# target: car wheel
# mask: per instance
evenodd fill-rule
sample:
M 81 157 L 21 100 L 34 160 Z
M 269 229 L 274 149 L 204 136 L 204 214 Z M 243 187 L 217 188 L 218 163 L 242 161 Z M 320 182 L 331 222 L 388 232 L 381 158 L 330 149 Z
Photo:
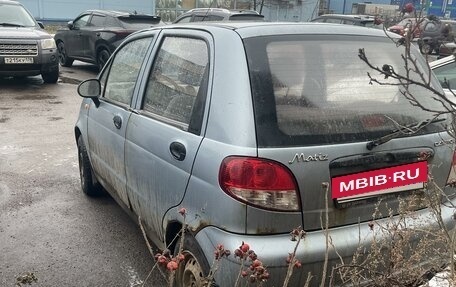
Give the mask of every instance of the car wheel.
M 424 44 L 420 45 L 420 52 L 423 54 L 431 54 L 433 50 L 430 44 L 426 43 L 422 43 Z
M 58 48 L 59 60 L 60 64 L 64 67 L 71 67 L 73 63 L 74 60 L 70 58 L 68 58 L 66 50 L 63 42 L 59 42 L 58 44 Z
M 53 84 L 57 83 L 59 76 L 59 71 L 58 69 L 48 73 L 43 73 L 41 74 L 42 78 L 45 83 L 49 83 Z
M 99 70 L 100 72 L 108 60 L 110 56 L 110 52 L 105 49 L 103 49 L 99 51 L 97 55 L 97 63 Z
M 94 182 L 94 178 L 91 165 L 89 159 L 85 145 L 83 141 L 82 136 L 80 136 L 77 141 L 80 177 L 81 186 L 82 190 L 86 195 L 91 196 L 96 196 L 100 194 L 101 188 L 99 184 Z
M 210 269 L 207 261 L 202 254 L 202 252 L 194 238 L 186 234 L 183 246 L 182 254 L 185 259 L 180 262 L 177 270 L 176 271 L 175 282 L 175 286 L 180 287 L 207 286 L 206 281 L 206 277 Z M 180 239 L 176 245 L 174 254 L 179 254 Z

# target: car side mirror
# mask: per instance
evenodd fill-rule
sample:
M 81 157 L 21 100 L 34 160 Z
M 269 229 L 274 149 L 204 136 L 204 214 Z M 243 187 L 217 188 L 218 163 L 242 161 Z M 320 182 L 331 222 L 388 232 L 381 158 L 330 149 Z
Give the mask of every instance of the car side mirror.
M 67 24 L 67 27 L 71 30 L 74 28 L 73 21 L 69 21 Z
M 84 98 L 88 98 L 92 99 L 96 107 L 98 108 L 100 104 L 100 102 L 98 98 L 100 96 L 101 92 L 101 84 L 99 80 L 97 79 L 88 79 L 90 80 L 86 80 L 79 84 L 79 85 L 77 90 L 79 95 Z
M 40 28 L 43 29 L 45 28 L 43 23 L 41 22 L 37 22 Z

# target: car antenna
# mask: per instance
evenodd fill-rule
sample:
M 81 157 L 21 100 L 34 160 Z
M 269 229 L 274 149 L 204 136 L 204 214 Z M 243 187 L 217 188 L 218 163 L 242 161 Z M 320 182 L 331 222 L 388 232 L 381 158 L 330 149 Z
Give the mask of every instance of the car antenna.
M 209 7 L 207 9 L 205 14 L 202 19 L 203 22 L 208 15 L 209 11 L 211 8 L 213 4 L 216 0 L 212 0 Z

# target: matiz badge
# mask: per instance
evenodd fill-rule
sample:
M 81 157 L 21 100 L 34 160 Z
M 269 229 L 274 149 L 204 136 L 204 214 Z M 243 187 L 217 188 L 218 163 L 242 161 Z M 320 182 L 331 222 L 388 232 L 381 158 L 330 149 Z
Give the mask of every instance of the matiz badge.
M 295 162 L 302 162 L 321 161 L 327 161 L 328 159 L 328 155 L 320 153 L 312 155 L 306 155 L 303 153 L 296 153 L 292 160 L 288 162 L 290 163 L 288 164 L 292 164 Z

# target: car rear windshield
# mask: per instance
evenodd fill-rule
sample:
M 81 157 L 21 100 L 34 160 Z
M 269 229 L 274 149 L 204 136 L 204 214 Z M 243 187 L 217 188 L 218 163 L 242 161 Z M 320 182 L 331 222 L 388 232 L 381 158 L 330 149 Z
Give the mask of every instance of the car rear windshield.
M 159 17 L 150 16 L 144 15 L 137 15 L 139 16 L 119 17 L 119 19 L 123 26 L 127 29 L 132 29 L 137 30 L 146 28 L 159 24 L 161 20 L 160 19 Z
M 404 47 L 397 47 L 388 39 L 382 37 L 338 36 L 317 36 L 274 36 L 249 38 L 244 40 L 249 65 L 257 131 L 257 138 L 259 147 L 292 146 L 345 143 L 370 140 L 389 133 L 401 126 L 432 118 L 433 114 L 411 105 L 401 92 L 396 80 L 386 79 L 373 71 L 358 57 L 359 48 L 364 48 L 369 59 L 375 66 L 392 65 L 395 71 L 404 71 L 404 63 L 401 57 Z M 441 110 L 441 104 L 432 99 L 432 95 L 425 89 L 415 85 L 408 88 L 418 101 L 428 108 Z M 445 129 L 441 123 L 432 124 L 421 130 L 418 134 L 436 132 Z M 392 85 L 370 84 L 367 72 Z M 422 57 L 417 56 L 420 69 L 425 71 L 426 63 Z M 438 82 L 432 77 L 433 85 L 437 86 Z
M 0 2 L 0 27 L 5 26 L 18 26 L 31 27 L 35 26 L 35 22 L 31 15 L 20 5 L 2 4 Z

